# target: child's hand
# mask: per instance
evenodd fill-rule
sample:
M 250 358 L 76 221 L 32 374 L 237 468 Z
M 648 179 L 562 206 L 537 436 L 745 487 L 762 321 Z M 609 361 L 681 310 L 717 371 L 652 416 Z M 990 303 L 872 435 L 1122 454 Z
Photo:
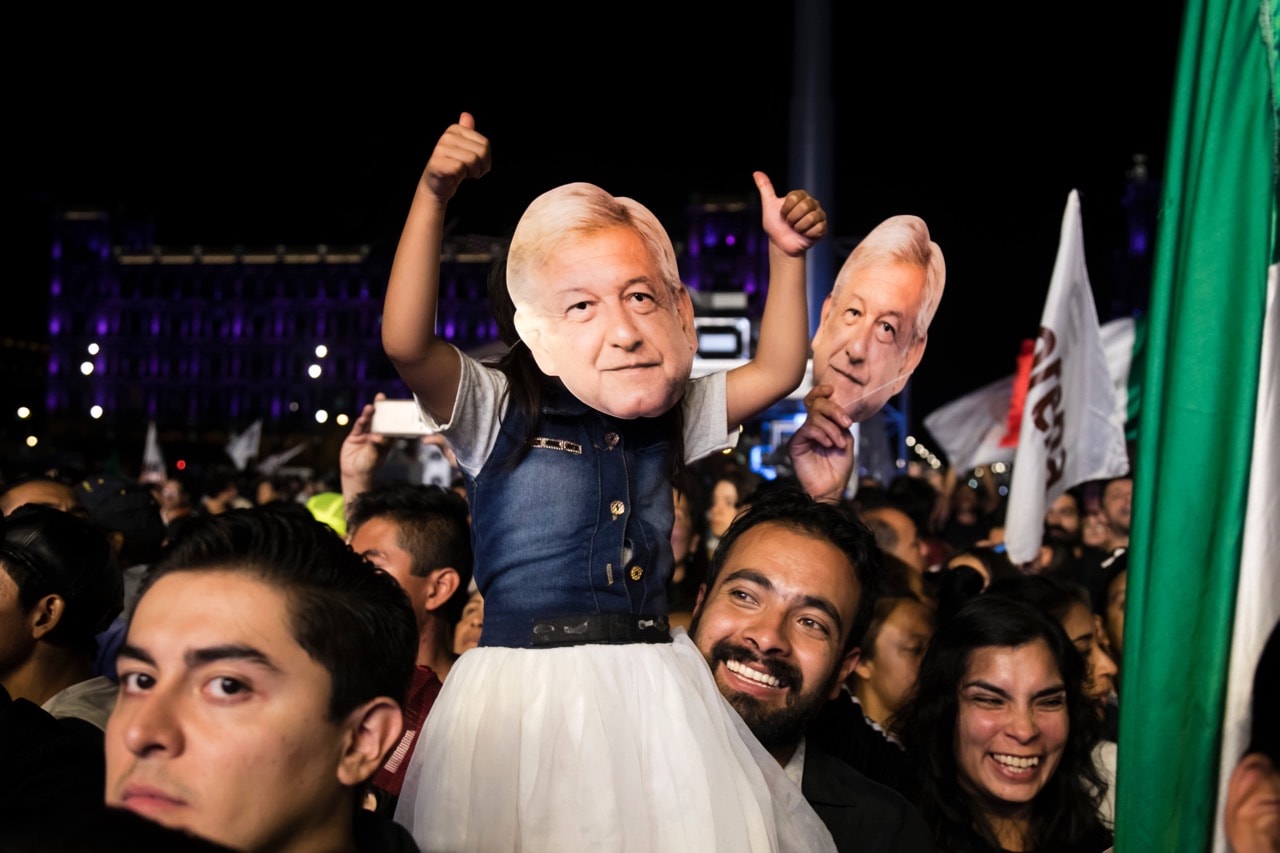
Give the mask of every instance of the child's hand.
M 827 233 L 827 217 L 819 202 L 803 190 L 793 190 L 783 198 L 777 197 L 770 179 L 765 173 L 758 171 L 752 173 L 761 196 L 764 230 L 772 242 L 788 255 L 793 257 L 802 255 Z
M 854 460 L 854 442 L 849 430 L 852 425 L 852 419 L 830 399 L 834 389 L 832 385 L 818 385 L 805 396 L 806 419 L 788 442 L 788 453 L 797 479 L 811 496 L 818 500 L 838 501 L 842 498 L 852 472 Z
M 451 125 L 440 138 L 426 166 L 421 180 L 426 189 L 443 204 L 450 200 L 463 180 L 467 178 L 479 178 L 489 171 L 491 164 L 489 143 L 486 137 L 475 131 L 474 117 L 463 111 L 457 124 Z

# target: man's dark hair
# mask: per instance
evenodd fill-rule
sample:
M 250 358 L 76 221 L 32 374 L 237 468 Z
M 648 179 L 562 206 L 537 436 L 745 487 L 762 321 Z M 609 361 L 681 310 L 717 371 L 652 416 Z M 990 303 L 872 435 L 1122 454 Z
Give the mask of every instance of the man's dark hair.
M 406 483 L 387 483 L 378 485 L 356 495 L 348 511 L 347 528 L 352 533 L 369 520 L 382 517 L 396 524 L 398 544 L 414 559 L 409 573 L 417 577 L 425 577 L 433 570 L 444 567 L 453 567 L 459 575 L 459 586 L 441 609 L 442 616 L 452 625 L 459 620 L 468 598 L 474 560 L 467 502 L 455 492 L 437 485 L 421 485 Z
M 708 590 L 713 587 L 730 551 L 740 536 L 748 530 L 764 523 L 774 523 L 798 533 L 828 542 L 844 553 L 852 565 L 860 586 L 859 600 L 843 651 L 848 652 L 861 640 L 869 624 L 881 586 L 882 564 L 881 553 L 870 530 L 851 509 L 843 505 L 815 500 L 794 484 L 769 482 L 757 489 L 746 509 L 735 519 L 719 542 L 707 573 L 706 583 Z
M 331 719 L 340 720 L 362 703 L 384 695 L 402 704 L 415 667 L 418 643 L 416 621 L 407 595 L 394 578 L 355 553 L 330 527 L 318 521 L 264 508 L 230 510 L 220 515 L 194 518 L 145 576 L 139 594 L 140 600 L 161 577 L 179 572 L 208 571 L 243 572 L 281 591 L 287 597 L 291 633 L 300 646 L 330 673 L 332 684 L 329 711 Z
M 206 473 L 201 482 L 201 497 L 215 498 L 233 486 L 239 487 L 240 481 L 240 476 L 238 472 L 228 467 L 219 466 Z
M 7 572 L 17 588 L 19 605 L 26 614 L 46 595 L 58 595 L 64 602 L 63 613 L 56 626 L 43 638 L 47 642 L 93 655 L 96 649 L 96 635 L 107 627 L 123 608 L 123 581 L 120 569 L 107 537 L 87 519 L 59 509 L 37 504 L 24 504 L 0 520 L 0 569 Z

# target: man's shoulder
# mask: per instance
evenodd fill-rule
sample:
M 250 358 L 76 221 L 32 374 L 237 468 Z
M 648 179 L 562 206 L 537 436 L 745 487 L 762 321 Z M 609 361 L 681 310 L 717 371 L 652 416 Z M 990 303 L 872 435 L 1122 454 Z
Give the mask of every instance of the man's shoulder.
M 419 853 L 420 849 L 407 829 L 387 817 L 361 808 L 356 813 L 354 819 L 354 828 L 356 847 L 359 853 Z
M 907 799 L 899 792 L 870 778 L 842 759 L 826 751 L 811 738 L 806 743 L 804 774 L 804 791 L 808 799 L 811 783 L 815 795 L 831 798 L 835 804 L 845 801 L 858 804 L 873 803 L 885 806 L 909 806 Z
M 868 777 L 844 761 L 824 751 L 811 738 L 806 743 L 802 792 L 829 829 L 840 851 L 890 851 L 894 853 L 914 853 L 934 850 L 928 829 L 918 809 L 899 792 Z

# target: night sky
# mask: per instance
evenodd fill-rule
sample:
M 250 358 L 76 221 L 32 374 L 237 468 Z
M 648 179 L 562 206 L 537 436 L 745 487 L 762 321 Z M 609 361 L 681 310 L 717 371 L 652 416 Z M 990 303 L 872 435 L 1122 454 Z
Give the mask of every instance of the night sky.
M 676 235 L 684 233 L 684 210 L 694 198 L 752 191 L 751 170 L 766 170 L 780 190 L 789 187 L 794 3 L 692 3 L 583 6 L 590 12 L 500 11 L 498 5 L 463 4 L 453 11 L 381 16 L 332 6 L 324 18 L 277 18 L 218 7 L 216 20 L 50 20 L 28 33 L 29 63 L 9 82 L 17 108 L 7 125 L 17 145 L 8 200 L 18 275 L 8 286 L 28 309 L 0 312 L 0 331 L 10 335 L 41 326 L 42 291 L 47 289 L 48 217 L 59 206 L 85 203 L 154 224 L 157 243 L 174 248 L 330 244 L 393 248 L 418 176 L 439 133 L 465 109 L 493 144 L 494 169 L 483 181 L 466 184 L 451 207 L 454 232 L 505 235 L 535 194 L 569 180 L 588 180 L 648 204 Z M 1080 189 L 1090 272 L 1104 323 L 1119 287 L 1114 260 L 1125 246 L 1124 177 L 1135 153 L 1146 154 L 1154 181 L 1163 166 L 1181 3 L 1145 1 L 1128 4 L 1086 2 L 1036 10 L 1037 21 L 970 6 L 833 2 L 830 14 L 833 177 L 824 204 L 831 216 L 838 263 L 853 239 L 893 213 L 923 215 L 948 259 L 948 284 L 924 358 L 912 384 L 913 422 L 948 400 L 1012 372 L 1020 339 L 1034 336 L 1054 259 L 1066 194 Z

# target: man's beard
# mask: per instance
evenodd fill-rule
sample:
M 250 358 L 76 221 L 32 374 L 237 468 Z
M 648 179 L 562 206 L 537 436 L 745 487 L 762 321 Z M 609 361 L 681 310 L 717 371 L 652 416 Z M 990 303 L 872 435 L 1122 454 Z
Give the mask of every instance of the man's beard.
M 1044 530 L 1043 540 L 1045 544 L 1062 544 L 1073 548 L 1081 543 L 1081 534 L 1079 530 L 1073 533 L 1068 531 L 1063 526 L 1052 524 L 1046 524 Z
M 737 692 L 726 694 L 726 698 L 737 711 L 754 735 L 766 749 L 794 747 L 803 739 L 805 730 L 824 705 L 835 684 L 838 673 L 834 669 L 824 685 L 809 693 L 804 692 L 803 677 L 799 669 L 784 661 L 757 655 L 745 648 L 733 645 L 724 639 L 714 644 L 710 653 L 710 663 L 714 671 L 717 665 L 731 661 L 752 664 L 777 679 L 788 691 L 783 708 L 770 708 L 755 696 Z

